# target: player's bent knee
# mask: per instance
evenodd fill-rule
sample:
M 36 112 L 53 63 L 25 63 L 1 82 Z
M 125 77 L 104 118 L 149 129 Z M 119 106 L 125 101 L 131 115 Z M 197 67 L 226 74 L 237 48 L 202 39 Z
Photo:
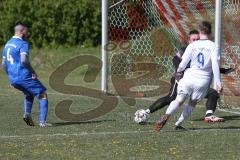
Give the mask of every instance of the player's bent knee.
M 176 102 L 177 100 L 181 106 L 184 102 L 187 96 L 184 94 L 178 94 L 176 98 Z
M 48 98 L 47 93 L 43 93 L 39 95 L 39 99 L 47 99 Z
M 33 101 L 34 100 L 34 96 L 30 96 L 29 95 L 25 96 L 25 99 L 28 101 Z
M 190 99 L 188 103 L 188 105 L 193 106 L 191 107 L 195 107 L 197 104 L 198 100 L 192 100 Z

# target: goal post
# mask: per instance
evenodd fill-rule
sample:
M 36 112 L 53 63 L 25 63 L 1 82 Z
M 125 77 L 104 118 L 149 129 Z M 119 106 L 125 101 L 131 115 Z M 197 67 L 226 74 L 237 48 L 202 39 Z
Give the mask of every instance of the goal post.
M 239 109 L 240 107 L 240 64 L 240 36 L 239 38 L 240 32 L 240 1 L 238 0 L 224 0 L 222 5 L 222 19 L 221 17 L 222 24 L 221 22 L 222 31 L 221 50 L 222 48 L 221 55 L 221 66 L 224 67 L 231 67 L 235 69 L 234 71 L 226 75 L 221 76 L 223 84 L 223 91 L 221 95 L 221 100 L 222 104 L 220 104 L 220 106 L 226 109 L 226 108 L 235 109 Z
M 215 3 L 216 3 L 215 12 L 215 43 L 218 49 L 219 54 L 221 54 L 221 50 L 222 46 L 221 47 L 221 42 L 222 36 L 221 38 L 222 32 L 222 22 L 221 24 L 222 20 L 222 0 L 216 0 Z
M 180 47 L 185 44 L 188 36 L 188 32 L 193 29 L 197 29 L 198 23 L 203 20 L 209 20 L 213 25 L 213 37 L 221 55 L 221 66 L 227 68 L 231 67 L 236 69 L 228 75 L 222 75 L 224 89 L 222 96 L 225 102 L 230 103 L 229 97 L 239 99 L 240 93 L 240 70 L 239 66 L 240 60 L 240 39 L 239 35 L 240 21 L 240 1 L 236 0 L 207 0 L 203 1 L 199 0 L 194 1 L 190 0 L 109 0 L 108 17 L 108 42 L 103 47 L 107 53 L 108 64 L 106 68 L 109 74 L 104 78 L 109 80 L 107 83 L 108 87 L 106 91 L 116 95 L 133 96 L 158 97 L 167 93 L 169 89 L 169 81 L 174 70 L 172 66 L 172 59 Z
M 101 51 L 102 62 L 101 79 L 101 90 L 103 93 L 107 93 L 108 89 L 108 54 L 106 49 L 105 48 L 108 42 L 108 0 L 102 0 L 101 8 L 102 14 L 102 32 Z

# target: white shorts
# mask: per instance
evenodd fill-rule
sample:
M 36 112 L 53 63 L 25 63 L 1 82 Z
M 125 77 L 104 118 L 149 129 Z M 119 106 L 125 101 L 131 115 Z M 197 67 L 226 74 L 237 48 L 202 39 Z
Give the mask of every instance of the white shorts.
M 196 79 L 190 78 L 192 79 L 185 77 L 184 79 L 184 77 L 179 81 L 178 86 L 177 93 L 186 95 L 194 101 L 198 101 L 202 99 L 206 96 L 210 83 L 211 82 L 207 79 Z

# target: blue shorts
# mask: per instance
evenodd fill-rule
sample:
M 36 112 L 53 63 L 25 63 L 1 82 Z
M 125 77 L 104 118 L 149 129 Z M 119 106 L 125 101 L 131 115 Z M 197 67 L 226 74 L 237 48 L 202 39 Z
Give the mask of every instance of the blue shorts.
M 15 82 L 11 84 L 13 87 L 21 91 L 27 96 L 39 97 L 40 95 L 46 91 L 46 89 L 44 85 L 37 79 L 33 79 L 29 78 L 30 79 L 27 79 Z

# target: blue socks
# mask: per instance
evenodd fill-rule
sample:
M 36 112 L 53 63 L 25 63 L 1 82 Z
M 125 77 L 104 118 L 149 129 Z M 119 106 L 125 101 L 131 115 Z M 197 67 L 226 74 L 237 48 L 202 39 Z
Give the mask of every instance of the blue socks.
M 30 117 L 31 116 L 32 104 L 33 106 L 34 97 L 32 96 L 25 96 L 24 101 L 24 117 Z
M 46 121 L 48 110 L 48 99 L 46 98 L 41 98 L 43 99 L 39 99 L 39 113 L 40 111 L 39 119 L 40 123 L 46 123 Z M 33 96 L 29 96 L 25 95 L 24 102 L 24 117 L 30 117 L 31 115 L 32 108 L 34 100 L 34 97 Z
M 39 119 L 40 123 L 46 123 L 46 121 L 48 110 L 48 99 L 39 99 L 39 108 L 40 114 Z

